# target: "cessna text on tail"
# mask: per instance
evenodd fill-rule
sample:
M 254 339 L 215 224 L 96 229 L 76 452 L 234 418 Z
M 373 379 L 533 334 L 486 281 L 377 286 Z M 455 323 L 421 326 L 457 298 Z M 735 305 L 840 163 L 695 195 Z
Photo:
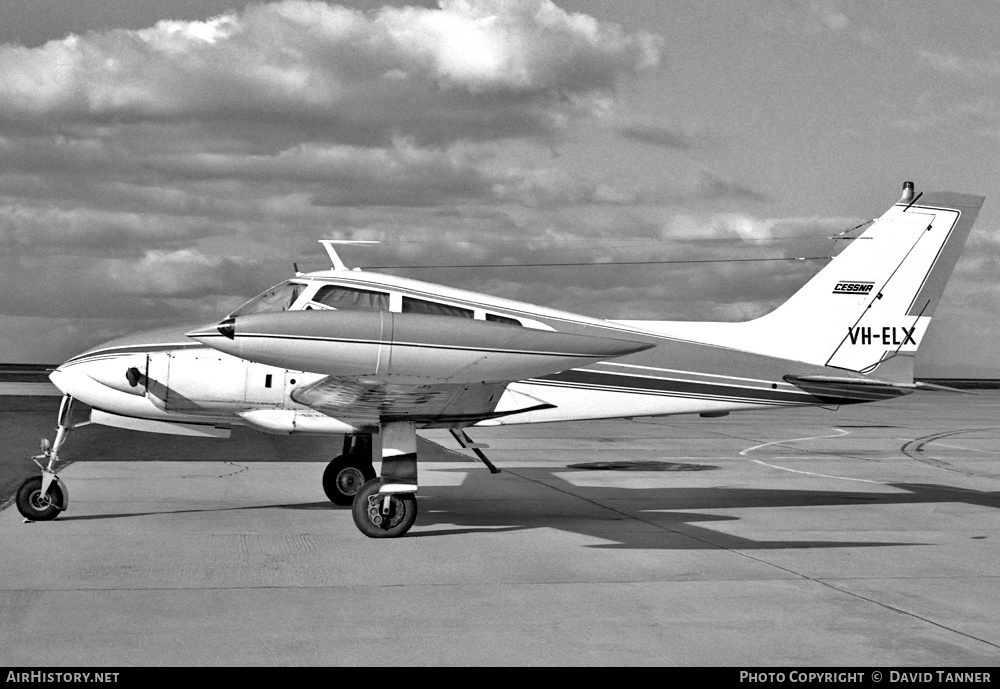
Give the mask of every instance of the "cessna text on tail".
M 70 427 L 74 399 L 92 407 L 90 422 L 134 430 L 225 438 L 236 424 L 272 434 L 325 433 L 345 436 L 344 449 L 326 468 L 322 487 L 334 504 L 351 504 L 356 525 L 369 537 L 393 537 L 407 533 L 417 514 L 417 428 L 445 428 L 496 471 L 466 433 L 468 427 L 572 420 L 695 413 L 712 416 L 734 411 L 859 403 L 905 395 L 922 386 L 913 380 L 913 360 L 984 197 L 951 193 L 915 194 L 908 182 L 903 197 L 785 303 L 762 318 L 742 323 L 603 320 L 398 277 L 347 269 L 328 240 L 333 270 L 301 274 L 266 291 L 218 322 L 139 334 L 112 341 L 69 359 L 50 378 L 64 394 L 55 441 L 37 457 L 43 473 L 23 483 L 16 500 L 22 515 L 31 520 L 51 520 L 68 507 L 68 491 L 53 469 Z M 381 474 L 376 476 L 372 455 L 381 457 Z

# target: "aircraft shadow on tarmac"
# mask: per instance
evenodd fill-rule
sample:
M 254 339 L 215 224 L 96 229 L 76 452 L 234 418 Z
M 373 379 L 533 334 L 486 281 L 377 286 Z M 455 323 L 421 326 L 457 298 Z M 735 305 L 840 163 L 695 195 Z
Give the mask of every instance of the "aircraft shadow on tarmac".
M 891 541 L 754 540 L 698 526 L 703 523 L 737 521 L 739 517 L 705 513 L 697 510 L 764 509 L 793 507 L 882 506 L 957 502 L 1000 509 L 1000 492 L 981 492 L 933 484 L 886 484 L 890 487 L 907 491 L 887 493 L 736 488 L 674 488 L 628 489 L 629 497 L 623 498 L 623 489 L 583 488 L 565 485 L 562 489 L 582 499 L 568 504 L 580 508 L 575 512 L 561 508 L 557 517 L 546 513 L 544 501 L 532 502 L 529 510 L 512 517 L 510 510 L 494 511 L 461 498 L 461 488 L 435 488 L 433 499 L 419 516 L 417 525 L 422 527 L 447 526 L 453 527 L 412 531 L 411 536 L 420 537 L 472 532 L 521 530 L 546 527 L 559 529 L 616 542 L 587 547 L 618 549 L 723 549 L 746 550 L 905 546 L 934 544 L 915 541 Z M 606 526 L 610 520 L 635 520 L 650 525 L 649 529 L 637 531 L 626 526 L 620 530 Z M 553 471 L 518 469 L 518 475 L 551 484 Z
M 463 487 L 432 487 L 422 496 L 420 517 L 410 536 L 425 537 L 476 532 L 499 532 L 541 528 L 556 528 L 615 542 L 587 547 L 617 549 L 730 549 L 749 550 L 932 545 L 913 541 L 903 542 L 792 540 L 754 540 L 698 526 L 699 523 L 738 521 L 739 517 L 705 513 L 696 510 L 754 509 L 798 507 L 881 506 L 914 504 L 963 503 L 1000 509 L 1000 492 L 984 492 L 937 484 L 893 483 L 885 486 L 906 492 L 869 492 L 706 487 L 663 488 L 661 479 L 655 488 L 583 487 L 571 484 L 559 476 L 569 469 L 623 470 L 636 477 L 648 476 L 652 472 L 701 472 L 716 469 L 715 465 L 701 463 L 636 461 L 618 462 L 573 463 L 564 468 L 520 468 L 505 471 L 534 486 L 554 491 L 553 496 L 580 498 L 573 501 L 519 500 L 514 503 L 523 509 L 514 515 L 510 504 L 496 507 L 497 501 L 469 501 Z M 437 458 L 469 458 L 431 441 L 425 441 L 420 450 Z M 631 520 L 649 525 L 647 529 L 613 528 L 615 520 L 624 524 Z M 482 481 L 490 481 L 490 476 L 481 473 Z
M 934 545 L 917 541 L 754 540 L 698 526 L 703 523 L 737 521 L 739 517 L 717 515 L 697 510 L 714 510 L 828 507 L 955 503 L 1000 508 L 1000 492 L 984 492 L 934 484 L 886 484 L 892 488 L 906 491 L 889 493 L 738 488 L 609 488 L 572 486 L 557 476 L 562 468 L 516 469 L 515 477 L 553 490 L 558 502 L 550 502 L 542 498 L 507 501 L 471 500 L 461 486 L 433 486 L 420 494 L 420 516 L 408 538 L 423 538 L 475 533 L 501 533 L 542 528 L 553 528 L 614 542 L 586 547 L 613 549 L 653 549 L 676 550 L 721 549 L 744 550 L 878 547 Z M 164 514 L 202 513 L 275 509 L 286 510 L 333 511 L 350 509 L 324 501 L 298 503 L 101 514 L 59 517 L 59 521 L 119 519 Z M 637 531 L 629 522 L 646 525 Z

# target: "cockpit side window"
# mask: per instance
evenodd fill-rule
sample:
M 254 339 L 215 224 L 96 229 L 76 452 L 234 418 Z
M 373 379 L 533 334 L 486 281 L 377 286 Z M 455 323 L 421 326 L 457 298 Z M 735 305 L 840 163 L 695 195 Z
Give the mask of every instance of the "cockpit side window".
M 268 290 L 247 302 L 229 315 L 229 317 L 234 317 L 257 313 L 278 312 L 288 310 L 302 292 L 305 286 L 299 283 L 285 282 Z
M 402 313 L 413 313 L 442 315 L 456 317 L 473 318 L 475 314 L 473 310 L 450 305 L 413 298 L 404 296 L 402 300 Z
M 320 288 L 310 301 L 340 310 L 389 311 L 389 294 L 385 293 L 345 287 L 337 285 L 327 285 Z

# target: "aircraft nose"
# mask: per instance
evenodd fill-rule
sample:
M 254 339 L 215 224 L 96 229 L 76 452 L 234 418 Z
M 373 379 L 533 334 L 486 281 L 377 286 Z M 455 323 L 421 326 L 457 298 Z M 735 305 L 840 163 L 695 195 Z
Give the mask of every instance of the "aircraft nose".
M 144 396 L 146 391 L 144 385 L 145 381 L 146 359 L 145 355 L 134 354 L 92 359 L 76 363 L 69 367 L 73 372 L 82 374 L 103 385 L 118 391 L 138 396 Z

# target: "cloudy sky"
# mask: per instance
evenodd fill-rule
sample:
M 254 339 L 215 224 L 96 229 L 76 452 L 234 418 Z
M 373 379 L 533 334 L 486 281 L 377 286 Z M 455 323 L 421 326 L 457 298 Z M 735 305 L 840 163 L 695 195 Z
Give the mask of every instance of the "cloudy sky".
M 0 14 L 0 361 L 54 363 L 113 336 L 173 323 L 214 320 L 293 271 L 328 267 L 317 238 L 380 239 L 380 247 L 347 250 L 348 264 L 407 267 L 392 272 L 604 317 L 721 320 L 746 320 L 771 310 L 824 264 L 821 260 L 728 261 L 828 256 L 837 244 L 827 238 L 881 213 L 898 199 L 903 180 L 914 180 L 918 189 L 984 193 L 988 200 L 918 358 L 918 375 L 1000 376 L 1000 194 L 996 193 L 1000 147 L 1000 19 L 995 2 L 718 1 L 457 0 L 438 3 L 199 0 L 6 0 Z M 660 261 L 648 266 L 519 267 L 515 264 Z M 508 267 L 422 269 L 418 266 L 473 264 Z

